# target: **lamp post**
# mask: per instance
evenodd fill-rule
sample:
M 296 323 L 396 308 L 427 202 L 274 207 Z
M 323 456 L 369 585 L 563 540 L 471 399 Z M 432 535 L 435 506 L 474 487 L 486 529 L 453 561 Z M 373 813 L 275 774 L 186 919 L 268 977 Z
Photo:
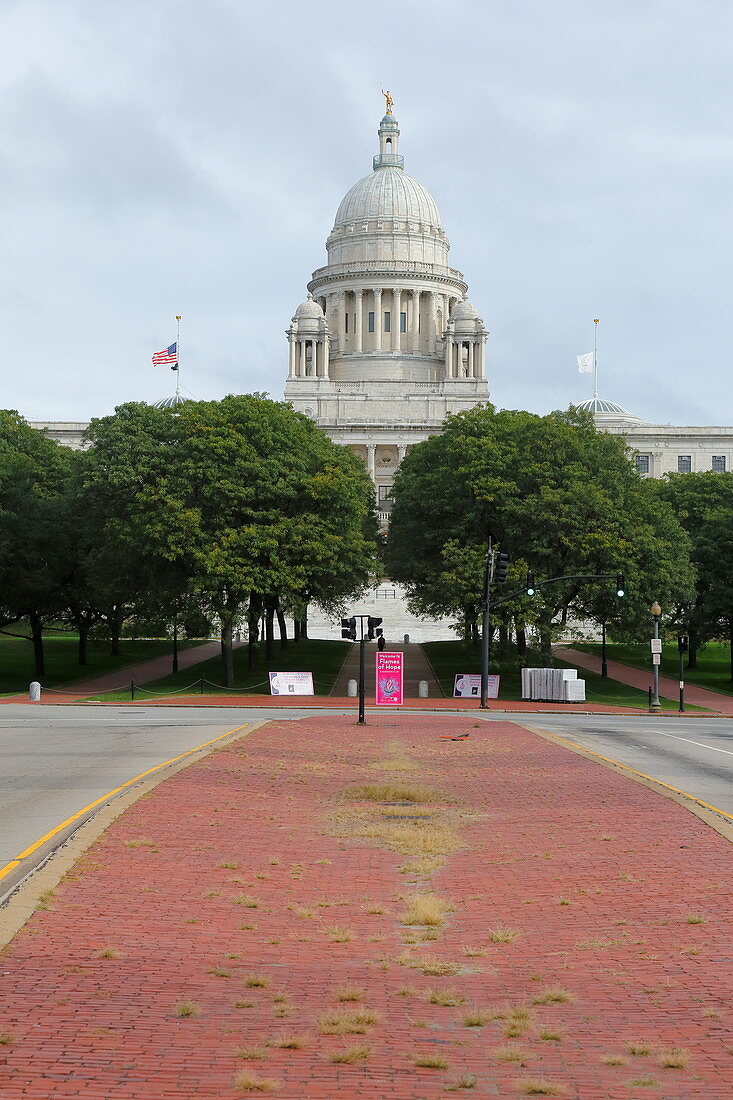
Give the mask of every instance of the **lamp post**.
M 659 698 L 659 665 L 657 662 L 659 658 L 658 654 L 652 653 L 653 665 L 653 693 L 649 708 L 649 713 L 658 713 L 661 709 L 661 704 Z M 650 609 L 651 616 L 653 623 L 653 637 L 655 641 L 659 638 L 659 622 L 661 615 L 661 607 L 655 600 Z

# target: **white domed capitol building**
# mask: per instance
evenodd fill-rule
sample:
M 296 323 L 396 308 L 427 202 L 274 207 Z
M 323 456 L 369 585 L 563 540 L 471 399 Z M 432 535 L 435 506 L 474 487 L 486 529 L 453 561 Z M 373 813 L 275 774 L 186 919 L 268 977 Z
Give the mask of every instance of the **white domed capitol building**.
M 335 441 L 350 447 L 363 458 L 376 487 L 380 519 L 386 521 L 393 477 L 408 447 L 439 431 L 447 414 L 470 408 L 489 398 L 484 365 L 486 333 L 481 318 L 466 296 L 468 288 L 461 272 L 448 265 L 449 243 L 434 199 L 422 185 L 405 172 L 398 145 L 400 132 L 388 99 L 388 110 L 379 126 L 379 151 L 373 161 L 373 170 L 350 189 L 339 206 L 326 246 L 329 263 L 312 273 L 307 300 L 297 308 L 288 331 L 289 367 L 284 397 L 298 410 L 309 416 Z

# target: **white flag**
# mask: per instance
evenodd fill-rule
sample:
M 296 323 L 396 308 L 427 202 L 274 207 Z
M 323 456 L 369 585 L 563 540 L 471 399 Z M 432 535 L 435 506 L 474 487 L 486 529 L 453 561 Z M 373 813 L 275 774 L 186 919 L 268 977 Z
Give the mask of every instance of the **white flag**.
M 586 374 L 593 373 L 593 363 L 594 357 L 593 352 L 582 355 L 576 356 L 579 373 Z

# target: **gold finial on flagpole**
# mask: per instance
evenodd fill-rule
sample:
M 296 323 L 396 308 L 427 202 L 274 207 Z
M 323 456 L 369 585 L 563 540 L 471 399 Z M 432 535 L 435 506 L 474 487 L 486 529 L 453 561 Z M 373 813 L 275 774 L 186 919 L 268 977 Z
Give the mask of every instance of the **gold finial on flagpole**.
M 386 114 L 392 114 L 392 110 L 394 103 L 393 98 L 391 95 L 390 91 L 384 91 L 383 89 L 381 94 L 385 97 L 386 103 Z

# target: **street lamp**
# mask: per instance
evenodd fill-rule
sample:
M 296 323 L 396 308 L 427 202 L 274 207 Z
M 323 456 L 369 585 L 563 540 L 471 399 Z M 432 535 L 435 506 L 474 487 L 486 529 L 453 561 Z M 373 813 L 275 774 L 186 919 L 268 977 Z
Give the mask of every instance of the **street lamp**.
M 658 713 L 661 709 L 661 704 L 659 698 L 659 665 L 657 662 L 660 656 L 654 652 L 652 653 L 653 665 L 653 694 L 649 706 L 649 713 Z M 659 622 L 661 615 L 661 608 L 656 599 L 650 609 L 654 632 L 653 637 L 655 641 L 659 638 Z M 653 651 L 657 649 L 657 646 L 652 646 Z

